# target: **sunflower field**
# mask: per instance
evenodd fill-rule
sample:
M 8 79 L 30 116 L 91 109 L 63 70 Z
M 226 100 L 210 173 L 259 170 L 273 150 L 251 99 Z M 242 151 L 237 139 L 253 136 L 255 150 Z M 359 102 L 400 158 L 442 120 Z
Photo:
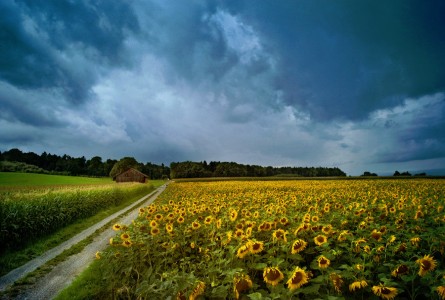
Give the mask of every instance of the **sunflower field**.
M 111 296 L 116 299 L 380 299 L 445 299 L 445 181 L 438 179 L 386 179 L 382 180 L 316 180 L 260 181 L 180 182 L 171 184 L 151 206 L 140 208 L 139 217 L 128 227 L 118 224 L 112 226 L 116 233 L 107 250 L 96 254 L 102 265 L 102 278 L 110 287 Z

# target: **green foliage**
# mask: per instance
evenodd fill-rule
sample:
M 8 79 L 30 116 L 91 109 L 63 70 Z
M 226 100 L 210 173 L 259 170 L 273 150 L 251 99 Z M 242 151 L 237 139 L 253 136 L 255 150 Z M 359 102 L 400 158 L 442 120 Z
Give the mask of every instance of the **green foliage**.
M 171 178 L 194 178 L 217 177 L 260 177 L 269 176 L 316 177 L 329 177 L 333 176 L 340 177 L 347 176 L 344 172 L 338 168 L 314 167 L 265 167 L 254 165 L 245 165 L 232 162 L 210 162 L 208 165 L 206 161 L 202 162 L 195 162 L 188 161 L 184 162 L 172 162 L 170 166 L 170 174 Z
M 0 154 L 0 171 L 13 172 L 25 172 L 55 174 L 74 175 L 76 176 L 83 175 L 100 177 L 109 176 L 113 166 L 119 161 L 112 159 L 108 159 L 104 162 L 100 156 L 95 156 L 88 160 L 84 157 L 72 157 L 68 155 L 61 156 L 44 152 L 40 155 L 32 152 L 22 152 L 21 150 L 14 148 Z M 162 164 L 160 165 L 149 163 L 144 164 L 136 162 L 133 157 L 133 163 L 132 167 L 134 167 L 146 174 L 152 179 L 160 179 L 164 176 L 168 176 L 170 172 L 169 168 Z
M 131 157 L 125 157 L 115 163 L 111 171 L 110 172 L 109 176 L 113 178 L 123 172 L 129 169 L 130 168 L 134 168 L 140 170 L 139 165 L 135 158 Z
M 50 172 L 36 166 L 20 162 L 0 161 L 0 172 L 15 172 L 32 173 L 49 174 Z

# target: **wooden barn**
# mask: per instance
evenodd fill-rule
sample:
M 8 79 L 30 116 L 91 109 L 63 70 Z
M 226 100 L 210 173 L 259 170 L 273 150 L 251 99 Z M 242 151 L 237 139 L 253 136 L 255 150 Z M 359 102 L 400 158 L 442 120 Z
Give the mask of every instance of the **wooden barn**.
M 117 182 L 136 182 L 145 183 L 147 178 L 149 178 L 148 176 L 137 170 L 133 168 L 131 168 L 119 174 L 112 178 Z

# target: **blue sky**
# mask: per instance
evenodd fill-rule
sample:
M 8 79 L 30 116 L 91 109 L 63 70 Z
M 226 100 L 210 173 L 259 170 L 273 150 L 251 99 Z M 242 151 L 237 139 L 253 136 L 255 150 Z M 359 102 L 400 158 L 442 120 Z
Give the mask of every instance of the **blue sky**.
M 16 148 L 27 151 L 118 159 L 130 155 L 142 162 L 169 163 L 173 161 L 235 161 L 240 163 L 279 166 L 314 166 L 339 167 L 349 175 L 361 175 L 365 170 L 382 174 L 431 169 L 445 169 L 445 1 L 330 1 L 326 0 L 264 1 L 30 1 L 1 1 L 0 9 L 0 151 Z

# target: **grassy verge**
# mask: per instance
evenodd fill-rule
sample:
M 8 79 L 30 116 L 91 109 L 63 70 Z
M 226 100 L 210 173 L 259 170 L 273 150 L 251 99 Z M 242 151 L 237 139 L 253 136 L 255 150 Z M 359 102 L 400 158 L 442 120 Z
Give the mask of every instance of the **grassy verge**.
M 60 244 L 86 229 L 97 223 L 103 219 L 124 208 L 139 199 L 142 195 L 138 195 L 131 198 L 127 199 L 118 206 L 109 207 L 108 209 L 103 210 L 91 217 L 79 220 L 72 224 L 59 230 L 53 234 L 48 236 L 30 241 L 23 247 L 21 249 L 14 251 L 7 251 L 0 256 L 0 276 L 7 274 L 10 271 L 22 265 L 52 248 Z M 153 189 L 158 187 L 164 183 L 164 181 L 158 180 L 149 181 L 153 185 Z
M 107 281 L 103 278 L 101 270 L 103 269 L 102 266 L 103 261 L 99 260 L 95 260 L 92 264 L 75 279 L 71 285 L 63 290 L 54 300 L 60 300 L 69 299 L 73 300 L 90 299 L 109 299 L 111 294 L 112 294 L 111 287 Z

